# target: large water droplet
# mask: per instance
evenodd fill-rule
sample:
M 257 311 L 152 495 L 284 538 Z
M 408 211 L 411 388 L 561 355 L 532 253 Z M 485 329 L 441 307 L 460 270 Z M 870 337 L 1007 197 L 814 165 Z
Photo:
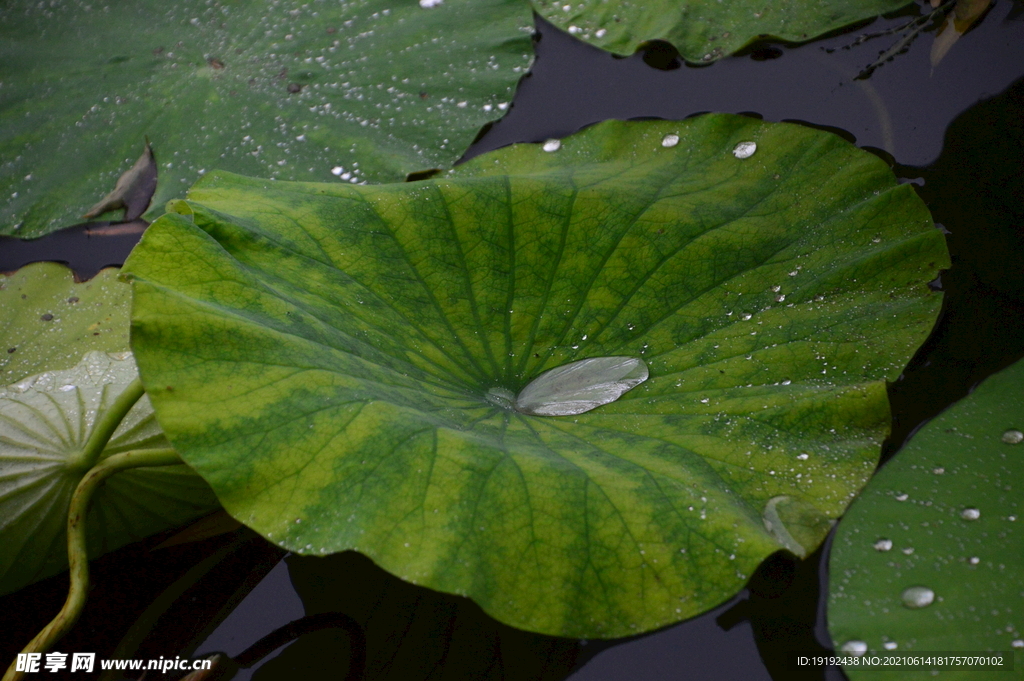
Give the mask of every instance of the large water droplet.
M 558 150 L 561 146 L 561 141 L 557 139 L 550 139 L 545 141 L 542 148 L 545 152 L 553 152 Z
M 756 152 L 757 146 L 755 142 L 751 141 L 745 141 L 736 145 L 732 152 L 735 157 L 739 159 L 745 159 L 751 157 Z
M 916 609 L 927 607 L 932 604 L 935 598 L 935 592 L 929 588 L 921 586 L 913 586 L 904 590 L 901 596 L 902 601 L 907 608 Z
M 679 143 L 680 139 L 679 135 L 672 133 L 665 135 L 662 140 L 662 146 L 668 148 L 676 146 Z
M 583 413 L 614 401 L 627 391 L 647 380 L 649 373 L 646 363 L 638 358 L 616 356 L 584 359 L 561 366 L 543 373 L 523 389 L 515 399 L 514 405 L 516 410 L 524 414 L 552 416 L 574 415 Z
M 1004 432 L 1001 439 L 1004 443 L 1011 444 L 1018 444 L 1024 441 L 1024 432 L 1016 429 L 1009 429 Z
M 866 642 L 859 640 L 851 640 L 844 643 L 840 648 L 841 652 L 854 656 L 863 656 L 867 651 L 867 646 Z
M 965 508 L 960 514 L 962 519 L 971 521 L 976 520 L 980 518 L 980 511 L 976 508 L 971 507 L 969 508 Z

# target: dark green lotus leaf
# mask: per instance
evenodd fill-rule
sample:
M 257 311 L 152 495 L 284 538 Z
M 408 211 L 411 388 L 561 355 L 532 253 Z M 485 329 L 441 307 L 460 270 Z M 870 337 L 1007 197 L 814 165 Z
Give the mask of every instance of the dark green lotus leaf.
M 131 297 L 130 287 L 117 279 L 118 269 L 112 268 L 104 269 L 88 282 L 75 283 L 72 271 L 65 266 L 54 263 L 33 263 L 8 276 L 0 275 L 0 385 L 8 385 L 31 375 L 53 370 L 70 369 L 89 351 L 120 352 L 129 350 L 128 321 Z
M 1024 645 L 1024 475 L 1024 360 L 987 379 L 969 395 L 923 427 L 874 478 L 842 519 L 830 557 L 829 628 L 837 649 L 864 649 L 873 653 L 935 651 L 971 652 L 1008 651 L 1017 654 L 1013 672 L 945 669 L 940 679 L 1020 679 Z M 844 667 L 851 679 L 880 679 L 933 678 L 930 671 L 865 670 L 853 665 Z
M 401 181 L 409 171 L 450 166 L 461 155 L 484 124 L 501 116 L 532 59 L 530 6 L 518 0 L 447 0 L 426 8 L 414 1 L 364 0 L 349 2 L 158 0 L 123 0 L 102 4 L 13 0 L 0 7 L 0 233 L 29 237 L 72 224 L 113 189 L 120 175 L 135 163 L 149 136 L 160 174 L 149 217 L 160 215 L 167 200 L 179 196 L 203 173 L 216 168 L 276 179 L 359 182 Z
M 83 467 L 80 455 L 96 421 L 138 374 L 131 353 L 92 352 L 87 353 L 76 366 L 68 370 L 44 372 L 0 389 L 0 595 L 67 568 L 66 522 L 71 496 L 88 467 Z M 130 542 L 183 523 L 217 508 L 216 499 L 207 485 L 185 465 L 177 465 L 116 473 L 95 493 L 86 523 L 89 557 L 98 556 Z M 145 395 L 123 419 L 100 458 L 126 451 L 169 447 Z
M 534 7 L 539 14 L 560 28 L 591 44 L 622 55 L 632 54 L 642 44 L 652 40 L 664 40 L 674 45 L 685 60 L 692 62 L 709 63 L 734 52 L 761 37 L 771 37 L 796 42 L 805 41 L 856 22 L 898 9 L 909 4 L 908 0 L 795 0 L 788 2 L 769 2 L 765 0 L 732 0 L 725 2 L 701 0 L 658 0 L 639 3 L 622 0 L 586 0 L 570 3 L 565 0 L 533 0 Z
M 885 389 L 928 333 L 941 301 L 925 284 L 948 262 L 944 241 L 911 187 L 898 185 L 884 163 L 833 135 L 797 126 L 716 114 L 682 122 L 604 123 L 568 139 L 553 153 L 529 144 L 478 158 L 451 177 L 378 186 L 283 183 L 212 173 L 151 228 L 124 268 L 134 280 L 133 347 L 160 422 L 181 456 L 211 483 L 228 512 L 282 546 L 309 555 L 357 549 L 403 579 L 475 599 L 493 617 L 523 629 L 569 636 L 621 636 L 692 616 L 734 595 L 765 556 L 783 547 L 802 554 L 812 550 L 872 471 L 890 422 Z M 510 398 L 547 370 L 595 356 L 642 358 L 650 376 L 613 402 L 570 416 L 536 416 L 516 411 Z M 753 156 L 737 159 L 733 148 L 751 140 L 759 145 Z

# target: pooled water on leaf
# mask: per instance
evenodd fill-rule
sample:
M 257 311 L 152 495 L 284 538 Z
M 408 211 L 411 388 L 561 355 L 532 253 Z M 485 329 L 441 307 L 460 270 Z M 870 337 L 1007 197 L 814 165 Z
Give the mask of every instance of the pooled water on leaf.
M 749 141 L 743 142 L 736 145 L 732 152 L 735 157 L 739 159 L 745 159 L 751 157 L 756 152 L 757 146 L 755 142 Z
M 901 599 L 907 608 L 916 609 L 927 607 L 933 603 L 936 595 L 932 589 L 922 586 L 913 586 L 904 590 L 901 596 Z
M 514 408 L 521 413 L 533 415 L 560 416 L 580 414 L 615 401 L 624 393 L 647 380 L 649 373 L 646 363 L 639 358 L 615 356 L 584 359 L 545 372 L 525 387 L 514 400 Z M 488 400 L 494 402 L 492 395 L 496 398 L 502 397 L 492 389 L 488 394 Z

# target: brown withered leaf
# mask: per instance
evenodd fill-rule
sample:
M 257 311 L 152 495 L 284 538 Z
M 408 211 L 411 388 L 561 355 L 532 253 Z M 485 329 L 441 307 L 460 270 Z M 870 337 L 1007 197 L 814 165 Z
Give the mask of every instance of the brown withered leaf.
M 130 169 L 120 176 L 115 185 L 114 189 L 88 211 L 83 217 L 92 218 L 112 210 L 124 208 L 126 212 L 122 220 L 126 222 L 134 220 L 139 217 L 146 211 L 155 192 L 157 183 L 157 166 L 151 146 L 147 138 L 144 152 Z
M 946 18 L 936 34 L 931 50 L 930 57 L 932 69 L 937 66 L 955 43 L 987 10 L 991 4 L 991 0 L 957 0 L 953 10 Z M 932 0 L 934 6 L 935 0 Z

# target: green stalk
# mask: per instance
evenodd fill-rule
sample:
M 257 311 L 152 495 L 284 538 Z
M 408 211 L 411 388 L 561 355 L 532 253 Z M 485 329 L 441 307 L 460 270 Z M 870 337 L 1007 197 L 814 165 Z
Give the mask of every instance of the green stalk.
M 145 392 L 140 379 L 136 378 L 120 393 L 111 406 L 97 421 L 89 437 L 77 459 L 68 464 L 81 470 L 88 470 L 95 466 L 106 445 L 124 418 Z
M 52 647 L 76 622 L 85 604 L 89 583 L 88 557 L 86 542 L 85 521 L 89 505 L 94 493 L 109 476 L 119 471 L 132 468 L 162 466 L 180 464 L 181 460 L 173 449 L 134 450 L 110 456 L 90 469 L 80 481 L 72 497 L 68 513 L 67 532 L 70 581 L 68 596 L 61 610 L 53 620 L 23 649 L 22 653 L 43 653 Z M 16 663 L 12 662 L 2 681 L 16 681 L 24 677 L 25 672 L 15 671 Z M 123 416 L 138 397 L 124 408 Z M 110 433 L 118 426 L 116 421 Z

